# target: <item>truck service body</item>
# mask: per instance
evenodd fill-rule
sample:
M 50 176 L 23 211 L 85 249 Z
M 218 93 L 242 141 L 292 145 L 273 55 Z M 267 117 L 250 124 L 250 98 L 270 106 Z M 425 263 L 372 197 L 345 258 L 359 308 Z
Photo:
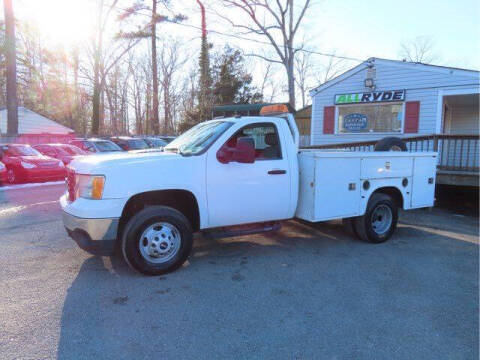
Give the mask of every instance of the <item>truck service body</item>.
M 433 206 L 436 163 L 436 153 L 323 151 L 312 149 L 299 149 L 298 132 L 292 115 L 283 113 L 270 116 L 228 118 L 208 121 L 198 125 L 168 145 L 164 152 L 131 154 L 125 153 L 83 158 L 73 161 L 68 168 L 67 190 L 60 200 L 63 211 L 64 224 L 69 235 L 85 250 L 95 254 L 108 255 L 119 249 L 127 263 L 136 270 L 146 274 L 161 274 L 178 268 L 187 259 L 192 247 L 192 233 L 203 230 L 222 229 L 241 226 L 262 229 L 261 224 L 270 224 L 295 217 L 312 222 L 344 218 L 361 239 L 372 242 L 383 242 L 393 234 L 397 219 L 397 207 L 408 209 Z

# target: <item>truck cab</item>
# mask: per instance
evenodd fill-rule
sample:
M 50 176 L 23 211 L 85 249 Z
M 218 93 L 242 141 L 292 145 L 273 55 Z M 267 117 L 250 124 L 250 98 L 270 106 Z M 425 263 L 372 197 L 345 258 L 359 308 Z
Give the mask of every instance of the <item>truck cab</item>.
M 341 184 L 338 191 L 343 191 L 342 166 L 343 160 L 337 160 L 338 170 L 332 169 L 328 179 L 311 175 L 322 170 L 316 168 L 320 162 L 309 162 L 307 157 L 312 157 L 312 151 L 303 152 L 298 150 L 298 131 L 292 116 L 270 107 L 270 112 L 264 112 L 264 116 L 217 119 L 200 123 L 180 136 L 165 147 L 163 152 L 151 153 L 124 153 L 105 155 L 100 158 L 88 157 L 73 161 L 68 168 L 67 191 L 61 199 L 64 223 L 68 233 L 83 249 L 96 254 L 111 254 L 115 248 L 120 249 L 124 259 L 132 268 L 145 274 L 159 274 L 171 271 L 182 265 L 191 251 L 194 232 L 271 223 L 293 218 L 297 212 L 299 217 L 311 221 L 316 221 L 343 216 L 328 216 L 328 209 L 321 213 L 308 210 L 309 206 L 318 207 L 318 194 L 331 186 L 330 201 L 334 200 L 335 183 Z M 404 205 L 402 191 L 406 194 L 406 189 L 389 190 L 392 195 L 385 195 L 391 203 L 390 218 L 386 234 L 375 239 L 383 241 L 390 237 L 396 224 L 396 207 Z M 358 194 L 358 210 L 346 214 L 352 219 L 369 212 L 368 202 L 374 190 L 372 186 L 372 193 Z M 355 179 L 348 179 L 348 187 L 361 188 L 360 172 Z M 350 155 L 359 165 L 363 161 L 356 155 Z M 327 182 L 317 189 L 316 180 Z M 361 207 L 361 196 L 368 196 Z M 299 161 L 303 166 L 299 172 Z M 397 183 L 391 182 L 393 189 Z M 303 198 L 299 202 L 299 192 Z M 324 208 L 332 205 L 323 204 Z

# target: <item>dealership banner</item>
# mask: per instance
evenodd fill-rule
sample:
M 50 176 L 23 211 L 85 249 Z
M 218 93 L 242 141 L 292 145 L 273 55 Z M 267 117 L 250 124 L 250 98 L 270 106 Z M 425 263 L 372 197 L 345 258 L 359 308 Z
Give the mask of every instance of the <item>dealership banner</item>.
M 335 104 L 344 104 L 365 103 L 378 102 L 382 102 L 405 101 L 405 90 L 391 90 L 389 91 L 377 91 L 371 92 L 357 93 L 339 94 L 335 95 Z

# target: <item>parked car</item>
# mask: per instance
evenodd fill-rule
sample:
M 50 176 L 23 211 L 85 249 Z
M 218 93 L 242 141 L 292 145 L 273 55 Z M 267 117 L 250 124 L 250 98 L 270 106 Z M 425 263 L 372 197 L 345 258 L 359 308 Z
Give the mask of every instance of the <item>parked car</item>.
M 41 154 L 61 160 L 66 166 L 75 158 L 79 156 L 85 155 L 89 154 L 87 152 L 73 145 L 69 144 L 41 144 L 39 145 L 35 145 L 32 147 L 41 153 Z
M 141 137 L 141 139 L 145 141 L 151 149 L 152 148 L 162 148 L 166 146 L 169 142 L 166 141 L 162 139 L 153 137 Z
M 180 136 L 161 152 L 150 154 L 128 154 L 104 158 L 94 163 L 80 159 L 73 162 L 68 172 L 67 193 L 59 199 L 63 212 L 63 221 L 68 233 L 81 248 L 93 253 L 110 254 L 119 248 L 126 263 L 134 269 L 144 274 L 157 275 L 177 269 L 186 261 L 192 248 L 193 232 L 206 231 L 221 236 L 242 235 L 279 229 L 280 221 L 295 217 L 310 222 L 343 219 L 359 238 L 367 242 L 382 243 L 391 237 L 396 228 L 399 208 L 405 210 L 433 206 L 434 198 L 437 154 L 433 152 L 379 151 L 368 152 L 326 151 L 314 149 L 299 149 L 299 132 L 293 115 L 289 114 L 286 106 L 272 105 L 262 109 L 262 115 L 207 121 L 197 125 Z
M 176 139 L 176 136 L 158 136 L 159 139 L 163 140 L 168 143 L 167 144 L 171 142 Z
M 70 144 L 75 146 L 89 153 L 103 153 L 123 151 L 118 145 L 113 142 L 109 140 L 97 138 L 91 138 L 87 139 L 75 139 L 69 142 Z
M 140 138 L 136 138 L 125 136 L 120 136 L 116 137 L 111 137 L 110 140 L 126 151 L 135 150 L 142 150 L 150 148 L 150 147 L 147 142 Z
M 7 181 L 7 170 L 5 165 L 1 162 L 0 163 L 0 185 L 5 184 Z
M 43 155 L 29 145 L 21 144 L 9 144 L 7 145 L 0 145 L 0 159 L 5 165 L 7 169 L 7 182 L 11 184 L 23 182 L 46 181 L 65 179 L 66 171 L 63 161 Z

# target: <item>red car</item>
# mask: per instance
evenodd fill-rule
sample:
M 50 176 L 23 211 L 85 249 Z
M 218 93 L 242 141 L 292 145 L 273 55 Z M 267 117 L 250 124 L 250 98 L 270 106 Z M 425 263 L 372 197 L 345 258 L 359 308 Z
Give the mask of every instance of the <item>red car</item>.
M 7 145 L 0 145 L 0 159 L 5 165 L 7 169 L 7 182 L 11 184 L 23 182 L 44 181 L 65 179 L 66 174 L 66 170 L 62 161 L 49 157 L 43 155 L 29 145 L 19 144 L 9 144 Z
M 32 147 L 42 154 L 49 157 L 55 158 L 62 161 L 67 166 L 75 157 L 83 155 L 87 155 L 87 152 L 73 145 L 65 144 L 43 144 L 39 145 L 35 145 Z
M 7 179 L 7 170 L 5 165 L 1 162 L 0 163 L 0 185 L 6 183 Z

